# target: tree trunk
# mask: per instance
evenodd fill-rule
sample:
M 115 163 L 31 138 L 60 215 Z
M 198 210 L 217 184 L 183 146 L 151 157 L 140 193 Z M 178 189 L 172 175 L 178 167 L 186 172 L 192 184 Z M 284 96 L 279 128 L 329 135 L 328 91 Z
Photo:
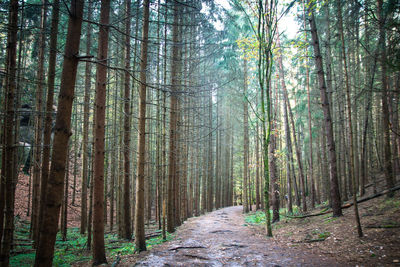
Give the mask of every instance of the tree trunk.
M 0 244 L 2 239 L 2 242 L 0 256 L 0 266 L 9 266 L 10 252 L 13 234 L 14 224 L 14 202 L 13 189 L 16 172 L 13 161 L 15 151 L 13 129 L 15 114 L 14 106 L 16 87 L 16 62 L 18 22 L 18 0 L 11 0 L 9 6 L 8 28 L 7 45 L 7 57 L 6 62 L 7 71 L 5 98 L 5 117 L 3 127 L 3 137 L 5 148 L 2 156 L 1 191 L 2 202 L 0 212 Z M 3 229 L 3 216 L 5 216 L 5 223 Z M 4 214 L 3 212 L 4 206 L 5 207 Z
M 260 156 L 259 152 L 260 150 L 259 139 L 260 141 L 259 134 L 259 123 L 257 119 L 256 126 L 256 152 L 255 150 L 256 158 L 256 201 L 256 210 L 258 210 L 261 208 L 260 205 L 260 200 L 261 202 L 260 195 Z
M 88 183 L 89 149 L 88 145 L 89 141 L 89 124 L 90 102 L 91 76 L 91 63 L 86 61 L 85 68 L 85 79 L 84 102 L 84 110 L 83 133 L 83 149 L 82 169 L 81 210 L 80 233 L 83 234 L 85 233 L 87 225 L 87 199 Z M 89 22 L 86 29 L 86 54 L 89 55 L 91 47 L 92 26 Z M 89 0 L 88 5 L 88 15 L 87 20 L 92 20 L 92 8 L 93 2 Z
M 139 131 L 138 148 L 139 146 L 138 155 L 138 163 L 136 189 L 135 223 L 135 250 L 140 252 L 146 250 L 144 222 L 144 190 L 145 158 L 145 145 L 146 135 L 145 131 L 146 119 L 146 89 L 147 61 L 148 40 L 149 24 L 149 7 L 150 3 L 149 0 L 144 0 L 143 5 L 143 23 L 142 34 L 141 53 L 140 76 L 140 86 L 139 93 L 140 97 L 139 108 Z
M 318 75 L 318 79 L 320 90 L 322 107 L 324 114 L 324 119 L 325 133 L 327 138 L 329 150 L 329 158 L 331 190 L 331 198 L 332 202 L 333 216 L 342 216 L 341 203 L 340 196 L 338 179 L 337 174 L 336 152 L 333 131 L 332 121 L 330 111 L 330 105 L 326 88 L 323 66 L 322 57 L 320 51 L 318 35 L 313 11 L 311 8 L 312 4 L 309 0 L 308 5 L 309 7 L 308 12 L 310 15 L 309 21 L 311 30 L 312 39 L 314 50 L 315 61 L 317 69 Z
M 351 100 L 350 91 L 347 63 L 345 48 L 343 29 L 342 12 L 341 4 L 341 0 L 338 0 L 338 15 L 339 31 L 341 40 L 342 48 L 342 53 L 344 65 L 345 73 L 346 92 L 348 123 L 349 134 L 350 150 L 350 174 L 352 182 L 352 189 L 354 208 L 355 219 L 359 237 L 363 236 L 359 215 L 357 201 L 356 179 L 355 174 L 355 165 L 354 146 L 353 133 Z
M 280 205 L 279 192 L 280 192 L 278 180 L 278 173 L 277 169 L 276 160 L 277 160 L 275 154 L 276 152 L 277 138 L 275 134 L 272 134 L 269 149 L 270 156 L 269 157 L 269 165 L 271 181 L 271 199 L 273 212 L 272 223 L 278 222 L 280 220 L 279 211 Z M 276 124 L 272 126 L 275 128 Z
M 210 212 L 213 210 L 213 178 L 213 168 L 214 170 L 213 161 L 213 142 L 212 138 L 213 134 L 212 123 L 213 118 L 212 97 L 212 91 L 209 92 L 208 101 L 208 117 L 209 115 L 208 122 L 209 129 L 208 140 L 208 163 L 207 184 L 207 211 Z
M 45 60 L 44 58 L 46 42 L 45 37 L 46 26 L 47 10 L 47 0 L 42 0 L 42 7 L 40 31 L 39 44 L 37 75 L 37 84 L 36 91 L 35 110 L 36 114 L 35 121 L 35 140 L 33 150 L 33 190 L 32 194 L 33 198 L 32 206 L 31 229 L 31 236 L 34 241 L 34 246 L 37 246 L 39 230 L 40 196 L 40 180 L 42 152 L 43 122 L 42 114 L 43 108 L 43 88 L 45 84 L 44 67 Z
M 243 130 L 244 132 L 243 137 L 244 135 L 243 144 L 243 196 L 244 200 L 243 205 L 243 213 L 249 213 L 248 192 L 248 157 L 249 151 L 248 153 L 249 148 L 248 125 L 248 106 L 247 89 L 248 85 L 247 76 L 247 61 L 248 60 L 244 59 L 244 71 L 243 69 L 244 75 L 244 89 L 243 96 L 244 94 L 243 105 Z
M 48 194 L 46 199 L 44 215 L 44 219 L 41 223 L 39 242 L 35 260 L 35 266 L 51 266 L 54 252 L 54 248 L 58 225 L 61 202 L 63 195 L 63 189 L 65 173 L 66 155 L 71 129 L 71 115 L 77 69 L 79 58 L 75 55 L 79 55 L 79 49 L 83 9 L 83 1 L 79 0 L 72 0 L 70 9 L 67 35 L 64 54 L 64 59 L 58 104 L 58 110 L 56 118 L 51 167 L 49 177 L 53 177 L 49 181 L 47 189 Z
M 309 170 L 311 193 L 311 205 L 314 210 L 315 206 L 316 198 L 315 186 L 313 170 L 313 146 L 312 127 L 311 106 L 310 82 L 309 76 L 308 55 L 308 45 L 305 49 L 306 71 L 306 85 L 307 93 L 308 115 L 308 119 L 309 141 L 309 164 L 310 168 Z M 303 21 L 304 29 L 306 29 L 306 16 L 305 12 L 306 12 L 304 8 L 303 17 Z M 305 42 L 307 42 L 307 32 L 305 32 Z M 303 2 L 303 8 L 304 6 L 304 0 Z
M 382 122 L 384 157 L 384 162 L 383 164 L 386 183 L 386 188 L 389 189 L 394 186 L 394 179 L 392 165 L 391 149 L 390 140 L 390 127 L 388 101 L 388 91 L 387 73 L 386 44 L 385 25 L 386 17 L 384 13 L 383 6 L 383 0 L 377 0 L 377 7 L 379 30 L 379 47 L 380 55 L 379 60 L 381 64 L 381 72 L 382 94 Z M 394 193 L 392 192 L 388 194 L 388 197 L 393 197 Z
M 49 47 L 50 51 L 49 58 L 47 92 L 46 113 L 44 129 L 43 146 L 43 154 L 41 174 L 40 207 L 39 218 L 39 222 L 43 221 L 44 206 L 47 190 L 46 191 L 48 180 L 49 174 L 50 156 L 50 152 L 52 124 L 53 107 L 54 99 L 54 89 L 56 70 L 57 43 L 58 33 L 59 11 L 59 0 L 55 0 L 52 5 L 53 9 L 52 14 L 51 28 L 50 43 Z
M 126 20 L 125 29 L 125 71 L 125 75 L 124 86 L 125 90 L 124 112 L 125 116 L 124 127 L 124 189 L 124 238 L 131 239 L 132 235 L 131 223 L 130 204 L 130 134 L 131 136 L 130 127 L 130 122 L 131 118 L 130 109 L 130 73 L 128 72 L 130 68 L 130 47 L 131 17 L 131 0 L 126 0 L 125 3 Z
M 67 153 L 67 162 L 65 176 L 64 196 L 63 199 L 61 215 L 61 230 L 62 240 L 65 241 L 67 240 L 67 226 L 68 206 L 68 197 L 69 177 L 69 169 L 70 165 L 69 161 L 70 157 L 70 145 L 69 145 Z
M 179 77 L 180 63 L 180 52 L 181 50 L 179 42 L 179 21 L 181 10 L 180 3 L 174 2 L 173 10 L 174 14 L 174 18 L 172 32 L 172 40 L 173 46 L 172 51 L 171 74 L 171 81 L 172 87 L 170 107 L 170 137 L 169 148 L 168 189 L 168 194 L 167 227 L 167 231 L 171 233 L 175 231 L 175 212 L 176 214 L 175 205 L 175 199 L 174 184 L 176 177 L 175 178 L 176 171 L 177 149 L 176 136 L 178 115 L 177 114 L 177 109 L 178 103 L 177 92 L 179 89 L 180 81 Z
M 104 237 L 104 177 L 105 135 L 106 85 L 107 87 L 107 69 L 108 47 L 108 43 L 110 4 L 110 0 L 102 0 L 101 2 L 99 35 L 98 40 L 98 48 L 97 57 L 98 63 L 96 66 L 96 91 L 95 110 L 96 114 L 95 119 L 94 164 L 93 189 L 93 265 L 98 265 L 108 263 L 105 256 Z
M 284 110 L 285 124 L 286 140 L 288 151 L 287 159 L 291 164 L 288 163 L 287 168 L 288 190 L 288 212 L 291 213 L 293 212 L 292 207 L 291 185 L 290 178 L 291 180 L 290 169 L 294 170 L 293 171 L 293 181 L 295 189 L 296 202 L 297 206 L 300 206 L 300 197 L 298 193 L 297 184 L 294 169 L 294 165 L 292 147 L 292 142 L 290 134 L 289 115 L 292 127 L 295 146 L 297 158 L 297 162 L 299 166 L 299 170 L 300 180 L 302 186 L 303 200 L 303 211 L 307 211 L 307 208 L 305 195 L 304 184 L 303 167 L 300 150 L 297 143 L 296 132 L 293 116 L 292 110 L 290 106 L 289 98 L 288 93 L 286 87 L 285 77 L 285 73 L 283 67 L 282 58 L 282 54 L 281 52 L 278 58 L 279 73 L 279 77 L 281 81 L 284 98 Z M 277 44 L 280 48 L 279 34 L 277 34 Z

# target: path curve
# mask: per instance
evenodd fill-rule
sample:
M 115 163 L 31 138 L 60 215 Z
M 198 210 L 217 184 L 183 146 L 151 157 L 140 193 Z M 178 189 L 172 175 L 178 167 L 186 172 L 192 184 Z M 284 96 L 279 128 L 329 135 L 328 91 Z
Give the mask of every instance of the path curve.
M 218 210 L 199 217 L 191 218 L 184 223 L 177 231 L 174 240 L 165 243 L 147 252 L 136 262 L 135 266 L 233 266 L 341 266 L 330 258 L 324 258 L 317 255 L 303 253 L 296 250 L 291 250 L 279 247 L 274 241 L 258 233 L 251 227 L 245 225 L 241 206 L 236 206 Z

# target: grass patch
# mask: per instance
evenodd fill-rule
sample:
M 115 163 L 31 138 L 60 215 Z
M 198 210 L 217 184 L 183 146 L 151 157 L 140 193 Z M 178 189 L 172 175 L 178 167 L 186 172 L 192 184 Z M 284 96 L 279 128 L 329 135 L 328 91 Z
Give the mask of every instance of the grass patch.
M 387 198 L 389 199 L 384 199 L 386 200 L 382 203 L 381 208 L 381 210 L 386 210 L 395 208 L 399 208 L 400 206 L 400 200 L 399 200 L 395 198 Z
M 262 211 L 257 211 L 257 212 L 249 214 L 245 216 L 245 222 L 249 224 L 259 225 L 267 223 L 266 222 L 266 217 L 264 212 Z
M 80 228 L 68 228 L 67 241 L 62 241 L 61 233 L 58 233 L 55 246 L 53 265 L 62 267 L 66 266 L 70 266 L 75 263 L 82 262 L 89 262 L 92 258 L 92 252 L 87 250 L 87 236 L 80 235 Z M 24 243 L 24 246 L 20 246 L 16 245 L 10 259 L 10 266 L 33 266 L 35 258 L 35 252 L 32 247 L 32 243 L 29 238 L 29 223 L 25 223 L 18 220 L 17 217 L 14 235 L 15 240 L 23 240 L 16 243 Z M 135 253 L 135 246 L 134 241 L 120 240 L 116 234 L 105 234 L 105 243 L 106 255 L 112 259 L 113 259 L 118 255 L 127 255 Z M 159 236 L 146 240 L 146 245 L 148 250 L 152 249 L 155 246 L 164 242 L 160 232 Z M 173 239 L 175 235 L 167 233 L 167 237 L 166 241 Z

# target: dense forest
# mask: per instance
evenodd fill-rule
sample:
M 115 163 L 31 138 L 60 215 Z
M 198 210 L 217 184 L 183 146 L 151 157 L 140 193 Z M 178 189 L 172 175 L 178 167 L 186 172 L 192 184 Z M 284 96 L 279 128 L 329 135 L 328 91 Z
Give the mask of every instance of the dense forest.
M 319 218 L 336 229 L 350 229 L 345 238 L 353 239 L 354 247 L 374 241 L 363 264 L 399 264 L 398 245 L 400 221 L 400 121 L 400 3 L 396 0 L 147 0 L 69 0 L 5 0 L 0 2 L 0 134 L 1 138 L 0 229 L 0 266 L 52 266 L 118 264 L 127 257 L 186 237 L 186 241 L 166 250 L 169 254 L 188 249 L 207 249 L 201 228 L 212 234 L 226 235 L 225 240 L 217 240 L 228 250 L 235 246 L 244 258 L 251 249 L 264 253 L 254 240 L 252 246 L 236 243 L 252 235 L 247 228 L 262 229 L 263 239 L 282 241 L 295 230 L 311 228 Z M 314 229 L 313 235 L 297 242 L 303 245 L 342 241 L 330 232 Z M 215 262 L 218 257 L 209 252 L 195 258 L 212 266 L 235 262 L 242 266 L 252 266 L 236 258 Z M 135 258 L 129 263 L 147 266 L 164 266 L 164 260 L 152 261 Z M 330 267 L 332 262 L 311 261 L 307 258 L 305 264 Z M 241 232 L 233 244 L 227 245 L 226 238 L 235 231 Z M 166 266 L 195 266 L 197 261 L 179 265 L 174 257 Z M 261 264 L 272 262 L 268 259 L 254 260 Z M 291 254 L 298 264 L 302 264 L 297 254 Z M 282 266 L 292 266 L 294 262 L 282 262 Z M 223 225 L 230 220 L 236 223 L 231 226 Z M 187 259 L 195 256 L 182 253 Z M 390 253 L 385 246 L 393 246 Z

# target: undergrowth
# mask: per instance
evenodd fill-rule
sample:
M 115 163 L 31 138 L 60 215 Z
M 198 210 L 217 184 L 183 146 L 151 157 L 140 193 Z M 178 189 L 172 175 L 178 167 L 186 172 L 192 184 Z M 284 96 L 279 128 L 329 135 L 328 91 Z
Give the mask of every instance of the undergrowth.
M 67 241 L 62 241 L 62 237 L 60 233 L 57 236 L 53 262 L 53 266 L 58 266 L 62 267 L 67 266 L 81 262 L 86 262 L 90 261 L 92 257 L 91 252 L 87 248 L 87 236 L 81 236 L 79 228 L 68 228 Z M 35 258 L 35 251 L 32 247 L 32 242 L 29 238 L 29 224 L 21 222 L 17 218 L 14 238 L 17 242 L 16 245 L 11 253 L 10 266 L 33 266 Z M 122 240 L 115 234 L 105 234 L 105 243 L 106 253 L 110 260 L 114 260 L 117 256 L 127 255 L 135 253 L 135 245 L 133 241 Z M 147 249 L 151 250 L 154 246 L 165 242 L 160 234 L 159 236 L 146 240 Z M 166 241 L 171 240 L 174 236 L 168 233 Z
M 265 212 L 260 210 L 257 210 L 259 211 L 248 213 L 245 217 L 245 222 L 249 224 L 259 225 L 264 224 L 266 223 L 266 219 Z M 300 214 L 300 210 L 297 206 L 293 206 L 293 213 L 290 215 L 296 215 Z M 287 209 L 285 208 L 281 208 L 279 213 L 284 217 L 285 214 L 287 214 Z M 291 220 L 291 218 L 286 217 L 285 220 Z M 270 212 L 272 216 L 273 211 L 271 209 Z

